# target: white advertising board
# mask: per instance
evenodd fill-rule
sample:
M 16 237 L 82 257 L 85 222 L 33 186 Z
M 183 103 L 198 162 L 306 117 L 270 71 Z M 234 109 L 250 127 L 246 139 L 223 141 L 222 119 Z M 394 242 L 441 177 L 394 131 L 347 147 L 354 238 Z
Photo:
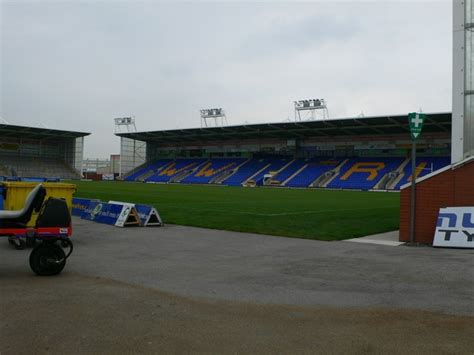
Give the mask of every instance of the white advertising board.
M 433 246 L 438 247 L 469 248 L 474 248 L 474 207 L 449 207 L 445 208 L 440 208 L 433 244 Z

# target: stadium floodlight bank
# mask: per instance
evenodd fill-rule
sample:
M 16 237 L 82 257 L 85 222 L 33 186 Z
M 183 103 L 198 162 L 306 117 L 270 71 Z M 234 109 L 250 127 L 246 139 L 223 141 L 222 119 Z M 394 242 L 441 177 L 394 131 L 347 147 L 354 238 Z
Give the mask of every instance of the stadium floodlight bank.
M 119 133 L 123 131 L 124 130 L 127 132 L 135 132 L 137 131 L 135 121 L 136 120 L 132 117 L 119 117 L 121 118 L 116 118 L 114 119 L 115 125 L 115 133 Z
M 201 123 L 201 127 L 213 127 L 211 126 L 217 127 L 221 127 L 227 125 L 227 118 L 225 112 L 222 108 L 212 108 L 210 109 L 201 109 L 200 111 Z
M 313 120 L 317 119 L 317 113 L 320 112 L 322 113 L 322 119 L 328 119 L 329 115 L 326 103 L 324 99 L 310 99 L 308 100 L 300 100 L 294 102 L 295 116 L 295 121 L 301 121 L 302 119 L 301 114 L 305 112 L 309 112 L 310 116 L 305 118 L 304 116 L 303 119 L 308 119 Z

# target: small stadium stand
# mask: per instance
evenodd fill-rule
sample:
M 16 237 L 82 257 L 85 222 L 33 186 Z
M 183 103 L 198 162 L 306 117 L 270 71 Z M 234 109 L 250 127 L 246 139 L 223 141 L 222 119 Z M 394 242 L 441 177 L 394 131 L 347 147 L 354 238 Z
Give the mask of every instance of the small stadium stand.
M 30 127 L 6 124 L 0 124 L 0 174 L 5 180 L 16 181 L 48 181 L 60 179 L 81 179 L 83 159 L 84 137 L 90 133 L 67 131 L 45 128 Z
M 279 122 L 138 132 L 116 133 L 121 139 L 121 146 L 128 154 L 124 155 L 127 168 L 135 166 L 135 170 L 124 172 L 123 179 L 130 181 L 194 184 L 212 184 L 232 186 L 259 186 L 372 190 L 397 190 L 409 180 L 411 141 L 407 115 L 385 115 L 380 116 L 344 118 L 321 120 Z M 419 177 L 433 171 L 448 164 L 451 148 L 451 126 L 452 116 L 450 112 L 428 113 L 423 128 L 423 134 L 418 141 Z M 136 155 L 131 147 L 146 145 L 147 165 L 136 168 L 135 161 L 142 161 L 143 152 L 137 150 Z M 170 159 L 159 161 L 160 157 L 170 157 Z
M 266 185 L 264 179 L 267 175 L 272 175 L 269 185 L 273 186 L 302 188 L 313 187 L 325 187 L 335 189 L 346 189 L 369 190 L 376 188 L 383 177 L 388 177 L 390 173 L 397 173 L 386 181 L 395 181 L 391 184 L 385 184 L 383 189 L 399 190 L 402 185 L 410 181 L 411 171 L 410 160 L 403 157 L 389 157 L 371 158 L 365 157 L 336 159 L 328 157 L 305 159 L 293 159 L 286 157 L 259 157 L 251 159 L 241 158 L 215 158 L 211 159 L 197 158 L 161 159 L 136 169 L 124 180 L 157 183 L 210 184 L 218 184 L 230 186 L 259 186 Z M 425 157 L 417 159 L 417 176 L 420 177 L 449 165 L 449 157 Z
M 3 171 L 5 176 L 13 177 L 32 178 L 36 177 L 53 178 L 59 177 L 63 179 L 77 179 L 81 177 L 79 173 L 69 166 L 63 161 L 58 159 L 46 158 L 20 157 L 0 156 L 0 159 L 4 167 Z

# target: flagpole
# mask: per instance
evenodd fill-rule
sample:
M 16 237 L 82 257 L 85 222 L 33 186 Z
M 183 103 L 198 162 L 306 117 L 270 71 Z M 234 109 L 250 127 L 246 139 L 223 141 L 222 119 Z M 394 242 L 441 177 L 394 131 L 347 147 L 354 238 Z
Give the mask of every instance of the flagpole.
M 412 162 L 411 163 L 412 167 L 411 186 L 411 205 L 410 228 L 410 244 L 413 245 L 415 241 L 415 224 L 416 202 L 416 181 L 415 183 L 416 175 L 416 139 L 412 137 L 412 151 L 411 158 Z
M 416 237 L 415 235 L 416 223 L 416 156 L 416 141 L 419 137 L 421 133 L 426 115 L 422 113 L 420 108 L 420 113 L 413 112 L 409 113 L 408 117 L 410 128 L 410 133 L 412 141 L 411 155 L 412 165 L 411 181 L 410 208 L 410 229 L 409 231 L 410 245 L 414 245 Z

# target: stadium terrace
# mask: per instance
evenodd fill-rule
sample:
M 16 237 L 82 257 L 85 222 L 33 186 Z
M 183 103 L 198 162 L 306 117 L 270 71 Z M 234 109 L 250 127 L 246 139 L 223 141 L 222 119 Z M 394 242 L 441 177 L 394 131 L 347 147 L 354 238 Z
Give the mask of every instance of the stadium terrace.
M 233 186 L 259 186 L 375 190 L 399 190 L 400 186 L 410 181 L 411 171 L 410 156 L 411 142 L 406 114 L 392 116 L 362 117 L 355 118 L 258 124 L 140 132 L 116 133 L 121 139 L 121 175 L 124 180 L 132 182 L 228 185 Z M 451 140 L 451 113 L 432 113 L 427 115 L 423 135 L 418 144 L 415 175 L 421 177 L 438 170 L 450 164 Z
M 21 179 L 34 181 L 38 179 L 50 178 L 63 179 L 81 179 L 82 171 L 84 137 L 91 133 L 67 131 L 43 128 L 29 127 L 5 124 L 0 124 L 0 181 L 5 179 L 14 180 Z

